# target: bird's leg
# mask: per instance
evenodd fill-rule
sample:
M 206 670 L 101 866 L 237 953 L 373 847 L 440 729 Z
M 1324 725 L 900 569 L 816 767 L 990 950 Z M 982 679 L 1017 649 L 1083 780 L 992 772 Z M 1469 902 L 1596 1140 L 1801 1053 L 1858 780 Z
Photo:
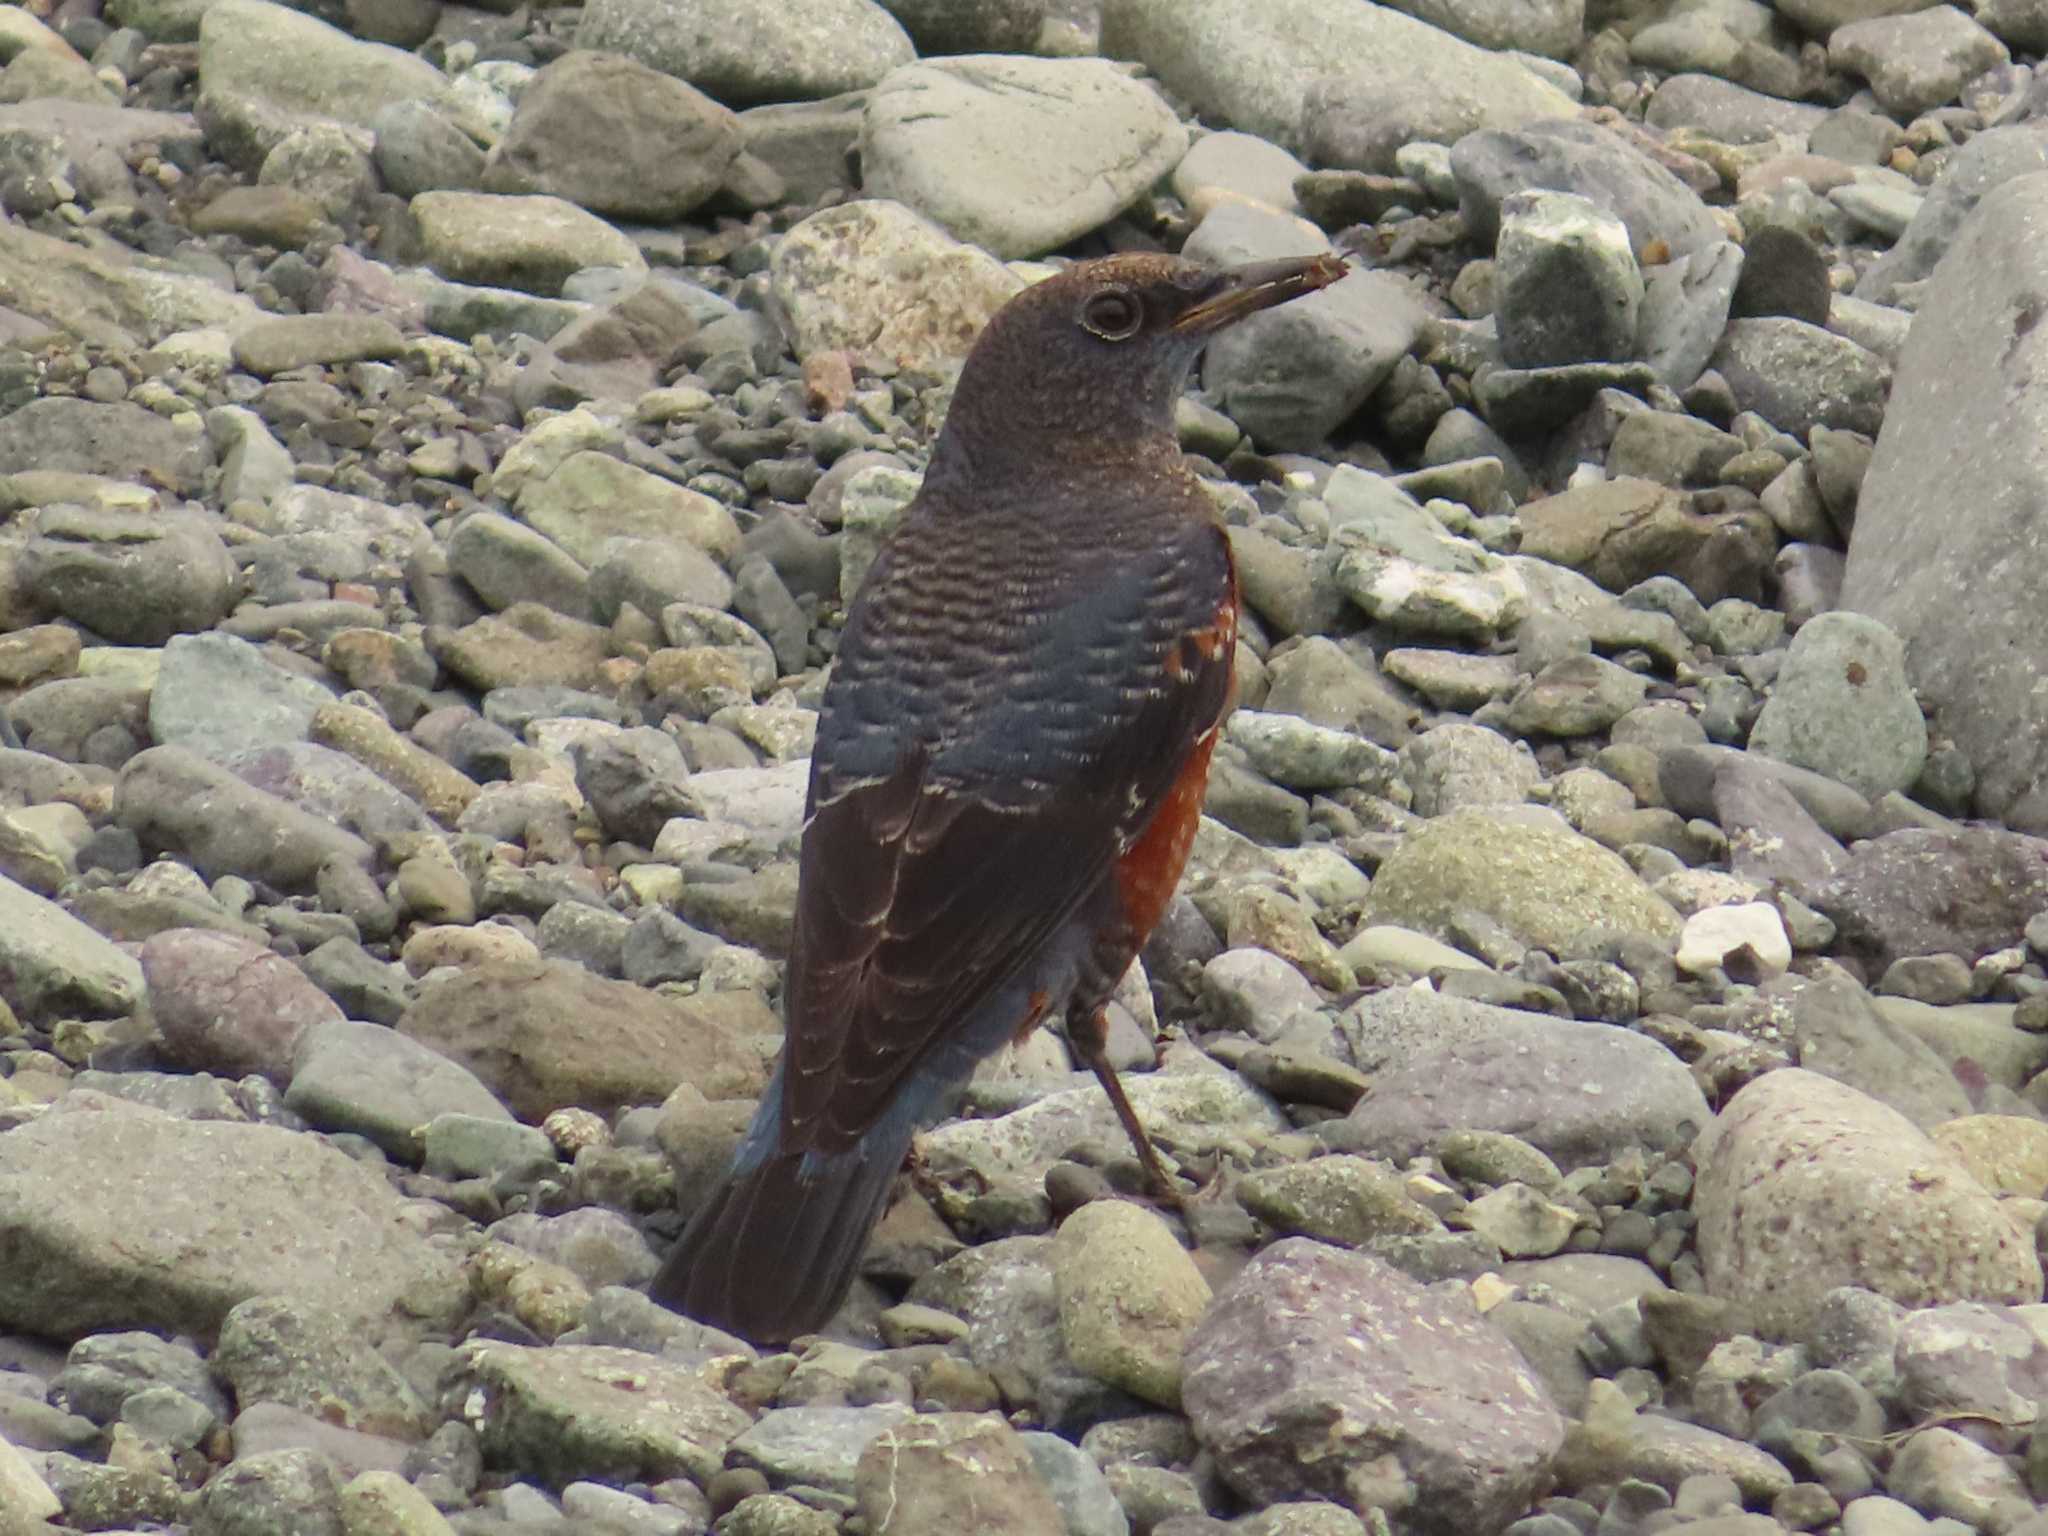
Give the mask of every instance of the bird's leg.
M 1093 1072 L 1110 1100 L 1155 1193 L 1162 1202 L 1178 1208 L 1183 1197 L 1166 1172 L 1157 1151 L 1126 1094 L 1118 1076 L 1107 1055 L 1108 1020 L 1105 1009 L 1097 1008 L 1091 1014 L 1070 1014 L 1068 1021 L 1069 1043 L 1079 1060 Z

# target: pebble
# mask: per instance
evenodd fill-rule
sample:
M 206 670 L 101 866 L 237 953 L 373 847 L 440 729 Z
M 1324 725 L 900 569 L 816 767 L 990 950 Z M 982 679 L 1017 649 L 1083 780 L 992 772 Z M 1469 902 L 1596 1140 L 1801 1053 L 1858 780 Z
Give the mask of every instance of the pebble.
M 1485 1525 L 1523 1507 L 1564 1437 L 1563 1421 L 1514 1348 L 1464 1301 L 1445 1301 L 1376 1260 L 1295 1237 L 1262 1251 L 1220 1296 L 1188 1341 L 1186 1398 L 1192 1425 L 1233 1488 L 1263 1502 L 1307 1497 L 1352 1498 L 1391 1475 L 1405 1479 L 1433 1507 Z M 1462 1401 L 1486 1407 L 1461 1433 L 1446 1436 L 1446 1405 Z M 1402 1336 L 1413 1329 L 1436 1341 L 1429 1349 L 1402 1348 Z M 1330 1425 L 1363 1421 L 1366 1434 L 1333 1433 Z
M 1792 947 L 1779 912 L 1766 901 L 1704 907 L 1687 919 L 1676 954 L 1677 967 L 1693 975 L 1729 966 L 1738 952 L 1747 951 L 1741 963 L 1761 979 L 1784 973 L 1792 961 Z
M 1188 145 L 1187 130 L 1159 96 L 1105 60 L 982 56 L 969 61 L 941 59 L 903 66 L 880 81 L 866 99 L 861 145 L 865 191 L 916 209 L 958 237 L 1005 259 L 1040 255 L 1102 225 L 1178 164 Z
M 1954 1300 L 2031 1300 L 2039 1296 L 2038 1260 L 1983 1187 L 1897 1112 L 1853 1090 L 1807 1070 L 1769 1072 L 1734 1096 L 1704 1136 L 1696 1188 L 1701 1260 L 1710 1290 L 1768 1313 L 1778 1329 L 1800 1330 L 1828 1289 L 1858 1284 L 1911 1306 Z
M 913 59 L 912 41 L 889 12 L 867 0 L 805 0 L 767 13 L 741 0 L 666 0 L 653 7 L 603 0 L 585 12 L 575 34 L 578 49 L 624 54 L 656 70 L 682 78 L 713 97 L 743 103 L 818 99 L 873 86 L 892 68 Z
M 1339 1030 L 1351 1062 L 1373 1080 L 1350 1114 L 1362 1151 L 1399 1159 L 1413 1156 L 1447 1133 L 1462 1130 L 1500 1131 L 1519 1137 L 1565 1167 L 1601 1164 L 1636 1148 L 1670 1149 L 1687 1144 L 1710 1116 L 1697 1086 L 1671 1055 L 1642 1037 L 1601 1024 L 1532 1017 L 1524 1011 L 1459 997 L 1407 990 L 1374 994 L 1340 1015 Z
M 1645 887 L 1617 856 L 1576 833 L 1550 812 L 1469 808 L 1442 814 L 1405 839 L 1394 855 L 1382 863 L 1373 888 L 1372 917 L 1442 934 L 1455 913 L 1470 910 L 1486 913 L 1527 943 L 1557 949 L 1594 924 L 1675 939 L 1681 926 L 1677 914 Z
M 42 1256 L 0 1285 L 0 1312 L 12 1326 L 53 1335 L 139 1325 L 211 1334 L 234 1304 L 252 1295 L 287 1292 L 361 1322 L 378 1321 L 400 1306 L 415 1317 L 451 1319 L 466 1303 L 466 1283 L 454 1256 L 417 1242 L 402 1218 L 401 1203 L 382 1175 L 312 1138 L 270 1126 L 179 1121 L 159 1112 L 81 1092 L 65 1108 L 9 1133 L 0 1178 L 0 1228 L 20 1250 Z M 161 1266 L 153 1257 L 164 1242 L 183 1244 L 180 1264 Z M 245 1212 L 264 1211 L 260 1227 L 246 1222 Z

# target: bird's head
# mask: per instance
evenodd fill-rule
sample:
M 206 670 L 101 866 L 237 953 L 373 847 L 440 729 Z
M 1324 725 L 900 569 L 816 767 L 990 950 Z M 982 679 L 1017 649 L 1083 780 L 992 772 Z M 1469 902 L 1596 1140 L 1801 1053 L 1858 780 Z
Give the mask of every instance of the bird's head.
M 977 459 L 1000 438 L 1124 441 L 1170 432 L 1173 406 L 1201 349 L 1215 334 L 1250 315 L 1328 286 L 1347 274 L 1341 259 L 1331 254 L 1223 268 L 1163 254 L 1133 253 L 1080 262 L 1020 292 L 991 319 L 966 360 L 939 448 L 939 457 L 958 449 Z

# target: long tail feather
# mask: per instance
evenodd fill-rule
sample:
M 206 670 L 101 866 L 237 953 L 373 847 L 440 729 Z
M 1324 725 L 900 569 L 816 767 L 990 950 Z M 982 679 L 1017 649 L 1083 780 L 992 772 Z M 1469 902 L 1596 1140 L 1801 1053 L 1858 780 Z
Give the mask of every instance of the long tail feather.
M 698 1211 L 649 1289 L 654 1299 L 693 1318 L 759 1343 L 782 1343 L 823 1326 L 839 1308 L 851 1286 L 868 1236 L 879 1218 L 908 1146 L 909 1134 L 878 1126 L 860 1146 L 836 1155 L 772 1154 L 751 1166 L 737 1166 Z

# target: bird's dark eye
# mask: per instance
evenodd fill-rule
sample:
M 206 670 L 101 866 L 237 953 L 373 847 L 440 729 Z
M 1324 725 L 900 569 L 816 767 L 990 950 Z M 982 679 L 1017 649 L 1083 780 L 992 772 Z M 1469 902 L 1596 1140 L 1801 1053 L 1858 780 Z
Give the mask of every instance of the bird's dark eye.
M 1093 334 L 1105 340 L 1118 341 L 1131 337 L 1139 330 L 1143 319 L 1142 307 L 1134 296 L 1123 289 L 1108 288 L 1091 295 L 1083 305 L 1080 318 L 1083 326 Z

